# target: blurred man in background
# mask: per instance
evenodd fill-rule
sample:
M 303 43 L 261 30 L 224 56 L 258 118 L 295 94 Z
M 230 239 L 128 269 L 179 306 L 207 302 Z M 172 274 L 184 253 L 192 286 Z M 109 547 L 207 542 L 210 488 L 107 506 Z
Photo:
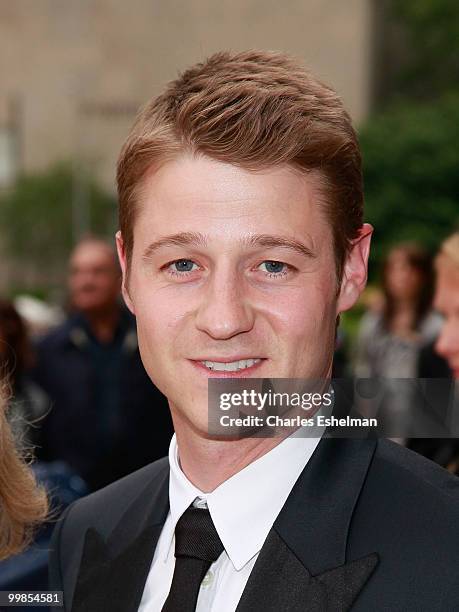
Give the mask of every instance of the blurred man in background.
M 36 379 L 51 399 L 51 409 L 43 422 L 41 446 L 38 450 L 39 458 L 46 460 L 64 460 L 84 478 L 91 490 L 95 490 L 167 453 L 172 427 L 166 401 L 147 376 L 140 360 L 134 319 L 120 303 L 120 273 L 115 254 L 110 245 L 98 238 L 86 238 L 76 246 L 71 256 L 68 282 L 71 314 L 66 322 L 43 339 L 37 349 Z

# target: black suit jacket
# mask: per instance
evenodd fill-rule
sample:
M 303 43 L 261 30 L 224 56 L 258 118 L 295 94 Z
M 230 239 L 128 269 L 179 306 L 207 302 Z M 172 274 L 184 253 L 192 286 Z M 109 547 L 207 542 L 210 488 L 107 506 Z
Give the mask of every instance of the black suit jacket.
M 237 612 L 339 612 L 351 609 L 355 612 L 382 611 L 445 612 L 459 610 L 459 479 L 415 453 L 384 440 L 323 439 L 297 481 L 266 539 L 237 608 Z M 51 554 L 51 587 L 64 591 L 65 610 L 75 612 L 135 612 L 139 605 L 157 541 L 168 512 L 168 463 L 167 457 L 71 505 L 56 527 Z

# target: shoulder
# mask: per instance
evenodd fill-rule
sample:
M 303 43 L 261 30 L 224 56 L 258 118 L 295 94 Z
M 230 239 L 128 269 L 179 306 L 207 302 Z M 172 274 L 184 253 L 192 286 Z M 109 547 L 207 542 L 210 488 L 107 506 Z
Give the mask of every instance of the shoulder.
M 150 508 L 159 504 L 156 513 L 162 514 L 167 498 L 167 477 L 169 469 L 168 458 L 166 457 L 149 465 L 70 505 L 64 512 L 56 524 L 50 545 L 49 556 L 49 568 L 50 584 L 54 590 L 63 590 L 71 601 L 81 561 L 87 533 L 95 531 L 103 541 L 108 541 L 110 536 L 116 531 L 116 543 L 120 538 L 129 542 L 138 528 L 146 520 L 151 520 Z
M 448 471 L 417 453 L 387 439 L 379 439 L 373 462 L 373 467 L 388 473 L 396 472 L 400 480 L 404 481 L 404 484 L 411 483 L 411 487 L 415 487 L 432 492 L 435 490 L 440 497 L 447 496 L 449 502 L 455 504 L 459 507 L 459 479 Z
M 99 490 L 73 503 L 66 514 L 66 529 L 75 533 L 82 533 L 91 527 L 103 534 L 108 534 L 119 521 L 133 501 L 147 486 L 154 487 L 156 482 L 161 483 L 169 470 L 168 456 L 150 464 Z
M 359 505 L 361 518 L 366 515 L 365 522 L 383 534 L 396 533 L 399 541 L 415 541 L 422 547 L 424 542 L 428 549 L 435 537 L 448 537 L 448 543 L 446 548 L 459 545 L 459 478 L 423 456 L 390 441 L 381 439 L 378 443 L 372 462 L 369 469 Z
M 440 611 L 456 609 L 459 595 L 459 586 L 457 569 L 459 545 L 459 479 L 431 461 L 414 452 L 386 440 L 379 440 L 363 487 L 354 511 L 348 541 L 348 551 L 351 558 L 357 559 L 376 551 L 379 559 L 378 568 L 358 602 L 357 610 L 368 610 L 377 601 L 384 601 L 387 609 Z

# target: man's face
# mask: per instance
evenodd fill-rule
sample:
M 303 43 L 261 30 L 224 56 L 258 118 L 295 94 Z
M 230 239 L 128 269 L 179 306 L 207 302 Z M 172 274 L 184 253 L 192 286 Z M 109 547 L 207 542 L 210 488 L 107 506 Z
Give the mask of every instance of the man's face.
M 77 247 L 71 256 L 68 282 L 71 302 L 73 307 L 82 312 L 93 313 L 107 309 L 115 303 L 119 295 L 120 289 L 119 270 L 110 248 L 102 243 L 88 242 Z
M 184 156 L 165 165 L 146 179 L 134 228 L 134 245 L 127 289 L 124 294 L 128 304 L 137 317 L 139 346 L 145 368 L 154 382 L 168 398 L 173 416 L 185 420 L 203 433 L 207 427 L 207 382 L 210 377 L 242 377 L 319 378 L 328 376 L 331 370 L 337 314 L 354 304 L 359 292 L 349 285 L 338 299 L 331 229 L 317 203 L 317 178 L 312 174 L 307 177 L 285 166 L 256 173 L 203 157 Z M 122 240 L 117 238 L 123 273 L 127 270 Z M 364 276 L 366 254 L 353 260 L 355 265 Z
M 439 354 L 447 360 L 455 378 L 459 380 L 459 266 L 444 260 L 439 263 L 437 270 L 437 280 L 434 304 L 435 309 L 439 311 L 444 317 L 444 323 L 439 337 L 436 344 L 436 349 Z

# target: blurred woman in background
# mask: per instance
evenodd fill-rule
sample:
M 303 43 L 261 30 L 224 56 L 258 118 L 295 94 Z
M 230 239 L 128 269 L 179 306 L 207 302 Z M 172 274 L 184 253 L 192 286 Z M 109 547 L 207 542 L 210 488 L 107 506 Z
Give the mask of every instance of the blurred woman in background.
M 421 427 L 416 386 L 402 379 L 414 379 L 418 377 L 419 359 L 422 349 L 432 343 L 437 337 L 441 327 L 441 317 L 432 311 L 433 285 L 433 269 L 431 257 L 419 245 L 409 243 L 396 246 L 389 253 L 383 265 L 382 276 L 383 299 L 379 308 L 368 312 L 362 317 L 357 346 L 357 360 L 355 372 L 358 378 L 373 378 L 384 379 L 383 390 L 371 405 L 371 416 L 376 416 L 386 436 L 400 443 L 404 443 L 406 437 L 414 436 L 413 427 Z M 359 407 L 368 412 L 367 405 Z
M 383 303 L 379 310 L 366 313 L 362 319 L 359 334 L 356 373 L 358 377 L 411 378 L 417 377 L 418 359 L 421 348 L 436 338 L 441 327 L 441 317 L 432 311 L 431 307 L 433 294 L 433 271 L 431 258 L 419 245 L 409 243 L 396 246 L 390 251 L 384 263 L 382 274 Z

